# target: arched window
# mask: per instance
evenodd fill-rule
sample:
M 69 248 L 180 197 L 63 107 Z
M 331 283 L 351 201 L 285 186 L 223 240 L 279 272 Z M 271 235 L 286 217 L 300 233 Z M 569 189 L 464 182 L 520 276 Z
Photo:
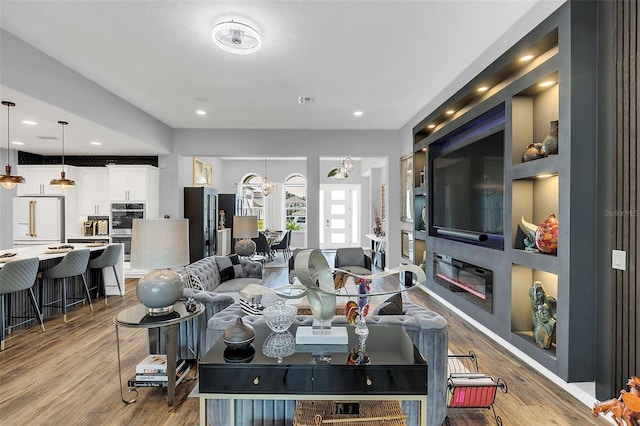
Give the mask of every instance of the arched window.
M 287 229 L 296 230 L 306 230 L 307 203 L 306 199 L 307 191 L 307 182 L 305 177 L 299 173 L 295 173 L 290 175 L 286 178 L 284 183 L 285 191 L 285 203 L 286 225 Z
M 241 214 L 247 216 L 257 216 L 259 221 L 264 219 L 264 196 L 261 189 L 262 177 L 255 173 L 249 173 L 241 180 L 241 184 L 239 190 L 239 195 L 242 201 Z

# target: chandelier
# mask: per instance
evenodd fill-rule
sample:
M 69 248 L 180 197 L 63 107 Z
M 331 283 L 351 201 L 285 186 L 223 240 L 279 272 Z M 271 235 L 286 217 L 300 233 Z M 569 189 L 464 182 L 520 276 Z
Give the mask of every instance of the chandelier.
M 354 160 L 349 157 L 340 160 L 338 166 L 333 168 L 328 171 L 327 177 L 333 178 L 337 180 L 342 180 L 348 178 L 350 173 L 352 172 L 355 164 Z
M 271 179 L 267 178 L 267 160 L 265 157 L 265 174 L 263 180 L 262 179 L 261 189 L 264 195 L 267 196 L 271 194 L 274 190 L 274 184 Z

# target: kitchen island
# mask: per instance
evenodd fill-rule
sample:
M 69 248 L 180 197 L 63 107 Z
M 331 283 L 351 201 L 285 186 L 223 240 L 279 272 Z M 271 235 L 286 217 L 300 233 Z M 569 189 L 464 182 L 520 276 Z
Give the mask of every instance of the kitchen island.
M 0 256 L 6 253 L 15 253 L 15 256 L 7 258 L 0 258 L 0 269 L 8 262 L 16 260 L 36 257 L 40 259 L 39 272 L 57 265 L 70 250 L 52 248 L 63 244 L 43 245 L 23 246 L 6 249 L 0 249 Z M 121 284 L 122 294 L 119 293 L 115 275 L 112 268 L 105 268 L 105 291 L 108 296 L 124 295 L 124 260 L 122 255 L 116 267 L 117 274 Z M 24 309 L 24 316 L 31 316 L 31 307 L 27 293 L 22 292 L 13 296 L 12 305 L 13 315 L 20 315 Z M 109 244 L 83 243 L 73 243 L 66 246 L 72 246 L 74 250 L 88 248 L 91 252 L 91 259 L 100 255 Z M 58 288 L 54 287 L 52 280 L 44 280 L 44 292 L 45 300 L 55 299 Z M 100 270 L 91 270 L 84 275 L 90 288 L 101 281 Z M 70 279 L 68 289 L 70 295 L 76 294 L 83 295 L 81 279 Z M 44 318 L 60 314 L 58 310 L 46 309 L 42 313 Z M 38 285 L 34 285 L 33 289 L 37 300 L 40 289 Z

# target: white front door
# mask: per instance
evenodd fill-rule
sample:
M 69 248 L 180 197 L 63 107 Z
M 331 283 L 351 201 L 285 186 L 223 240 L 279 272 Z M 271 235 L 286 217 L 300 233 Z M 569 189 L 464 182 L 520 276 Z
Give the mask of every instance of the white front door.
M 336 249 L 342 247 L 347 247 L 360 246 L 360 185 L 320 185 L 320 223 L 321 231 L 320 236 L 320 249 Z

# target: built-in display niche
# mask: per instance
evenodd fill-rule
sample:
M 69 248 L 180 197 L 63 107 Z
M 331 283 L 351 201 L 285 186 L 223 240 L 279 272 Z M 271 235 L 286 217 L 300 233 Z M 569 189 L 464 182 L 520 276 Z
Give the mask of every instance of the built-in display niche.
M 557 155 L 561 149 L 561 143 L 558 139 L 559 113 L 559 94 L 558 73 L 554 72 L 522 91 L 512 98 L 512 164 L 516 165 Z
M 540 253 L 536 244 L 536 232 L 539 225 L 548 220 L 551 215 L 558 216 L 559 202 L 559 178 L 557 173 L 541 172 L 538 176 L 530 178 L 514 180 L 512 188 L 512 247 L 517 250 L 522 250 L 533 253 Z M 556 256 L 558 240 L 556 231 L 556 252 L 543 254 Z M 563 226 L 559 222 L 558 227 Z
M 429 146 L 429 204 L 430 208 L 429 235 L 502 250 L 504 249 L 504 199 L 505 107 L 503 103 L 440 138 Z
M 489 312 L 492 312 L 493 292 L 493 271 L 481 267 L 443 254 L 434 253 L 434 260 L 433 277 L 435 282 L 446 288 L 450 291 L 456 293 L 461 297 Z
M 512 271 L 511 332 L 526 344 L 536 348 L 554 359 L 556 355 L 556 337 L 555 333 L 556 323 L 555 311 L 561 301 L 557 300 L 558 294 L 558 276 L 553 273 L 520 265 L 513 264 Z M 551 341 L 547 348 L 540 342 L 545 334 L 551 335 Z M 538 333 L 538 338 L 534 337 L 534 332 Z M 539 284 L 534 286 L 534 282 Z M 548 330 L 543 329 L 548 326 Z

